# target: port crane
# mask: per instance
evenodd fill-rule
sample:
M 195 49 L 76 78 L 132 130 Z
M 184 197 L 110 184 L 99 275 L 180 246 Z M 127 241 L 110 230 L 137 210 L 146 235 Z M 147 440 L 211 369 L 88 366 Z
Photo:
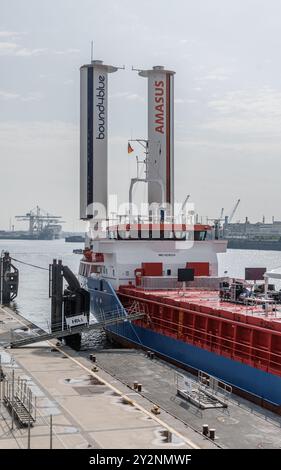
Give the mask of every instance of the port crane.
M 224 220 L 223 217 L 224 212 L 224 208 L 222 208 L 220 214 L 218 218 L 208 218 L 207 216 L 207 223 L 211 221 L 212 221 L 216 224 L 218 224 L 222 221 Z
M 207 222 L 212 221 L 216 222 L 214 223 L 219 223 L 224 220 L 226 224 L 231 223 L 239 205 L 241 200 L 239 199 L 238 199 L 230 215 L 231 216 L 225 216 L 225 220 L 223 217 L 224 213 L 224 208 L 221 209 L 220 216 L 217 218 L 207 218 Z
M 38 235 L 42 234 L 47 231 L 53 232 L 55 236 L 60 234 L 61 228 L 60 224 L 65 222 L 61 220 L 61 216 L 55 216 L 50 214 L 42 209 L 38 206 L 37 206 L 31 210 L 24 215 L 14 216 L 19 221 L 28 221 L 29 225 L 29 234 L 33 236 L 34 235 Z
M 188 194 L 185 198 L 182 204 L 181 210 L 181 214 L 182 220 L 186 219 L 186 215 L 185 210 L 188 202 L 190 198 L 190 194 Z
M 190 194 L 188 194 L 185 199 L 182 205 L 182 210 L 183 212 L 190 198 Z
M 227 223 L 231 223 L 231 221 L 232 221 L 235 214 L 240 203 L 240 199 L 238 199 L 230 215 L 227 219 Z
M 230 215 L 231 216 L 225 216 L 225 220 L 224 218 L 223 220 L 224 208 L 221 209 L 220 216 L 217 218 L 207 218 L 207 223 L 210 221 L 214 222 L 215 232 L 215 237 L 218 238 L 219 236 L 219 232 L 221 228 L 221 222 L 225 222 L 223 230 L 225 230 L 227 224 L 231 223 L 232 220 L 235 214 L 240 203 L 240 199 L 238 199 Z

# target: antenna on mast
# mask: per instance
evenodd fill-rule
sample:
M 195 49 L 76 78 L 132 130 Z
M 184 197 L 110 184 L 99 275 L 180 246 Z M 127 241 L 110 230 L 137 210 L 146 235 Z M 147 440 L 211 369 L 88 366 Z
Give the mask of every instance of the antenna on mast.
M 93 55 L 94 51 L 94 43 L 92 39 L 91 44 L 91 63 L 94 59 L 94 53 Z

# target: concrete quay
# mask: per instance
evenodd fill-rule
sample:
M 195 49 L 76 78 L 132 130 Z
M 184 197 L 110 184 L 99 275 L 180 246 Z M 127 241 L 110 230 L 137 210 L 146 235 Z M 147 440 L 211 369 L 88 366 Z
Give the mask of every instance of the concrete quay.
M 274 413 L 232 393 L 226 398 L 227 408 L 222 407 L 202 409 L 177 395 L 176 374 L 183 374 L 195 390 L 198 383 L 194 376 L 158 358 L 149 359 L 143 351 L 119 349 L 114 348 L 94 352 L 97 366 L 105 370 L 118 380 L 129 385 L 136 381 L 142 383 L 141 395 L 145 398 L 158 405 L 162 411 L 167 410 L 169 414 L 188 426 L 200 435 L 203 425 L 207 424 L 210 429 L 216 429 L 214 442 L 219 448 L 234 449 L 281 449 L 281 416 Z M 86 356 L 87 352 L 80 351 Z
M 30 430 L 30 448 L 69 448 L 76 449 L 91 448 L 100 449 L 104 448 L 117 449 L 129 448 L 138 449 L 174 449 L 217 448 L 217 444 L 194 430 L 168 412 L 160 409 L 160 414 L 156 415 L 152 412 L 153 403 L 150 399 L 128 387 L 124 382 L 102 368 L 98 362 L 96 371 L 92 370 L 95 365 L 89 360 L 89 353 L 78 353 L 65 346 L 56 346 L 56 341 L 48 341 L 16 349 L 4 349 L 4 345 L 10 338 L 10 329 L 14 331 L 14 338 L 27 324 L 29 334 L 34 329 L 32 325 L 10 309 L 0 307 L 0 352 L 3 371 L 10 376 L 13 370 L 15 379 L 25 379 L 36 398 L 37 419 Z M 28 428 L 18 428 L 17 422 L 12 423 L 11 415 L 3 402 L 3 387 L 1 387 L 0 420 L 0 449 L 17 448 L 28 448 Z M 52 438 L 50 438 L 50 416 L 52 416 Z M 129 376 L 134 368 L 132 361 Z M 127 351 L 128 358 L 131 357 L 131 351 Z
M 24 334 L 38 333 L 38 329 L 12 310 L 0 307 L 0 354 L 4 372 L 10 374 L 13 369 L 16 378 L 26 379 L 37 400 L 37 420 L 31 429 L 30 448 L 50 448 L 50 415 L 52 415 L 53 425 L 52 447 L 57 448 L 164 449 L 223 448 L 238 449 L 281 448 L 281 417 L 233 394 L 228 397 L 227 408 L 211 408 L 203 410 L 177 396 L 175 375 L 181 373 L 196 387 L 195 377 L 156 357 L 149 359 L 144 351 L 112 348 L 103 350 L 89 349 L 76 352 L 63 345 L 57 346 L 57 341 L 48 341 L 16 349 L 4 349 L 4 344 L 10 340 L 12 328 L 14 339 L 18 333 L 23 334 L 22 328 L 27 330 Z M 11 427 L 11 415 L 0 399 L 0 448 L 28 448 L 28 433 L 26 428 Z M 202 427 L 207 424 L 211 430 L 216 429 L 214 441 L 202 435 Z M 141 391 L 136 391 L 132 385 L 136 382 L 143 384 Z M 156 415 L 152 412 L 154 406 L 159 407 L 160 414 Z M 90 354 L 95 355 L 95 362 L 90 360 Z

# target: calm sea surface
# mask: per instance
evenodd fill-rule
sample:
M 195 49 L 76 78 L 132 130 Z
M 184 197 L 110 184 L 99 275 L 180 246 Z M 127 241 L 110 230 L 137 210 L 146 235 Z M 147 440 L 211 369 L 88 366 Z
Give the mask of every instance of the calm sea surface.
M 34 268 L 13 261 L 14 265 L 19 269 L 19 291 L 18 296 L 15 301 L 15 306 L 19 312 L 21 314 L 39 326 L 45 328 L 50 315 L 50 303 L 48 285 L 49 287 L 49 275 L 48 271 Z M 48 269 L 50 263 L 55 259 L 62 259 L 64 264 L 69 266 L 76 275 L 78 273 L 79 263 L 81 255 L 73 254 L 73 248 L 83 248 L 83 243 L 67 243 L 63 239 L 52 241 L 42 241 L 22 240 L 18 241 L 12 240 L 0 240 L 0 251 L 3 249 L 10 252 L 11 257 L 15 258 L 21 261 L 40 266 Z
M 39 326 L 45 329 L 50 316 L 50 300 L 48 296 L 48 271 L 40 270 L 21 264 L 14 262 L 19 269 L 20 275 L 19 294 L 15 303 L 18 310 L 21 314 Z M 78 273 L 79 263 L 81 255 L 73 254 L 73 248 L 83 248 L 83 243 L 67 243 L 63 240 L 49 241 L 28 241 L 0 240 L 0 251 L 5 250 L 9 251 L 11 256 L 19 260 L 47 268 L 54 258 L 58 259 L 62 259 L 64 264 L 69 266 L 76 275 Z M 281 252 L 274 251 L 228 250 L 227 253 L 218 255 L 219 263 L 219 274 L 222 275 L 227 271 L 227 275 L 235 277 L 244 277 L 244 273 L 245 267 L 252 267 L 256 266 L 265 267 L 271 269 L 281 266 Z

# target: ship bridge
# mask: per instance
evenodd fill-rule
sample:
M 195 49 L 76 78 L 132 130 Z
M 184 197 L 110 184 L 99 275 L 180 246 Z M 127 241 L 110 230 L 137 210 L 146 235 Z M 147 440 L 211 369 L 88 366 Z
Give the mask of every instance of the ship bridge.
M 157 240 L 167 239 L 170 240 L 186 240 L 203 241 L 207 239 L 208 234 L 211 238 L 212 226 L 199 224 L 194 225 L 167 223 L 128 223 L 126 224 L 122 224 L 109 226 L 107 230 L 107 238 L 119 240 L 143 240 L 141 239 L 150 240 L 150 239 Z

